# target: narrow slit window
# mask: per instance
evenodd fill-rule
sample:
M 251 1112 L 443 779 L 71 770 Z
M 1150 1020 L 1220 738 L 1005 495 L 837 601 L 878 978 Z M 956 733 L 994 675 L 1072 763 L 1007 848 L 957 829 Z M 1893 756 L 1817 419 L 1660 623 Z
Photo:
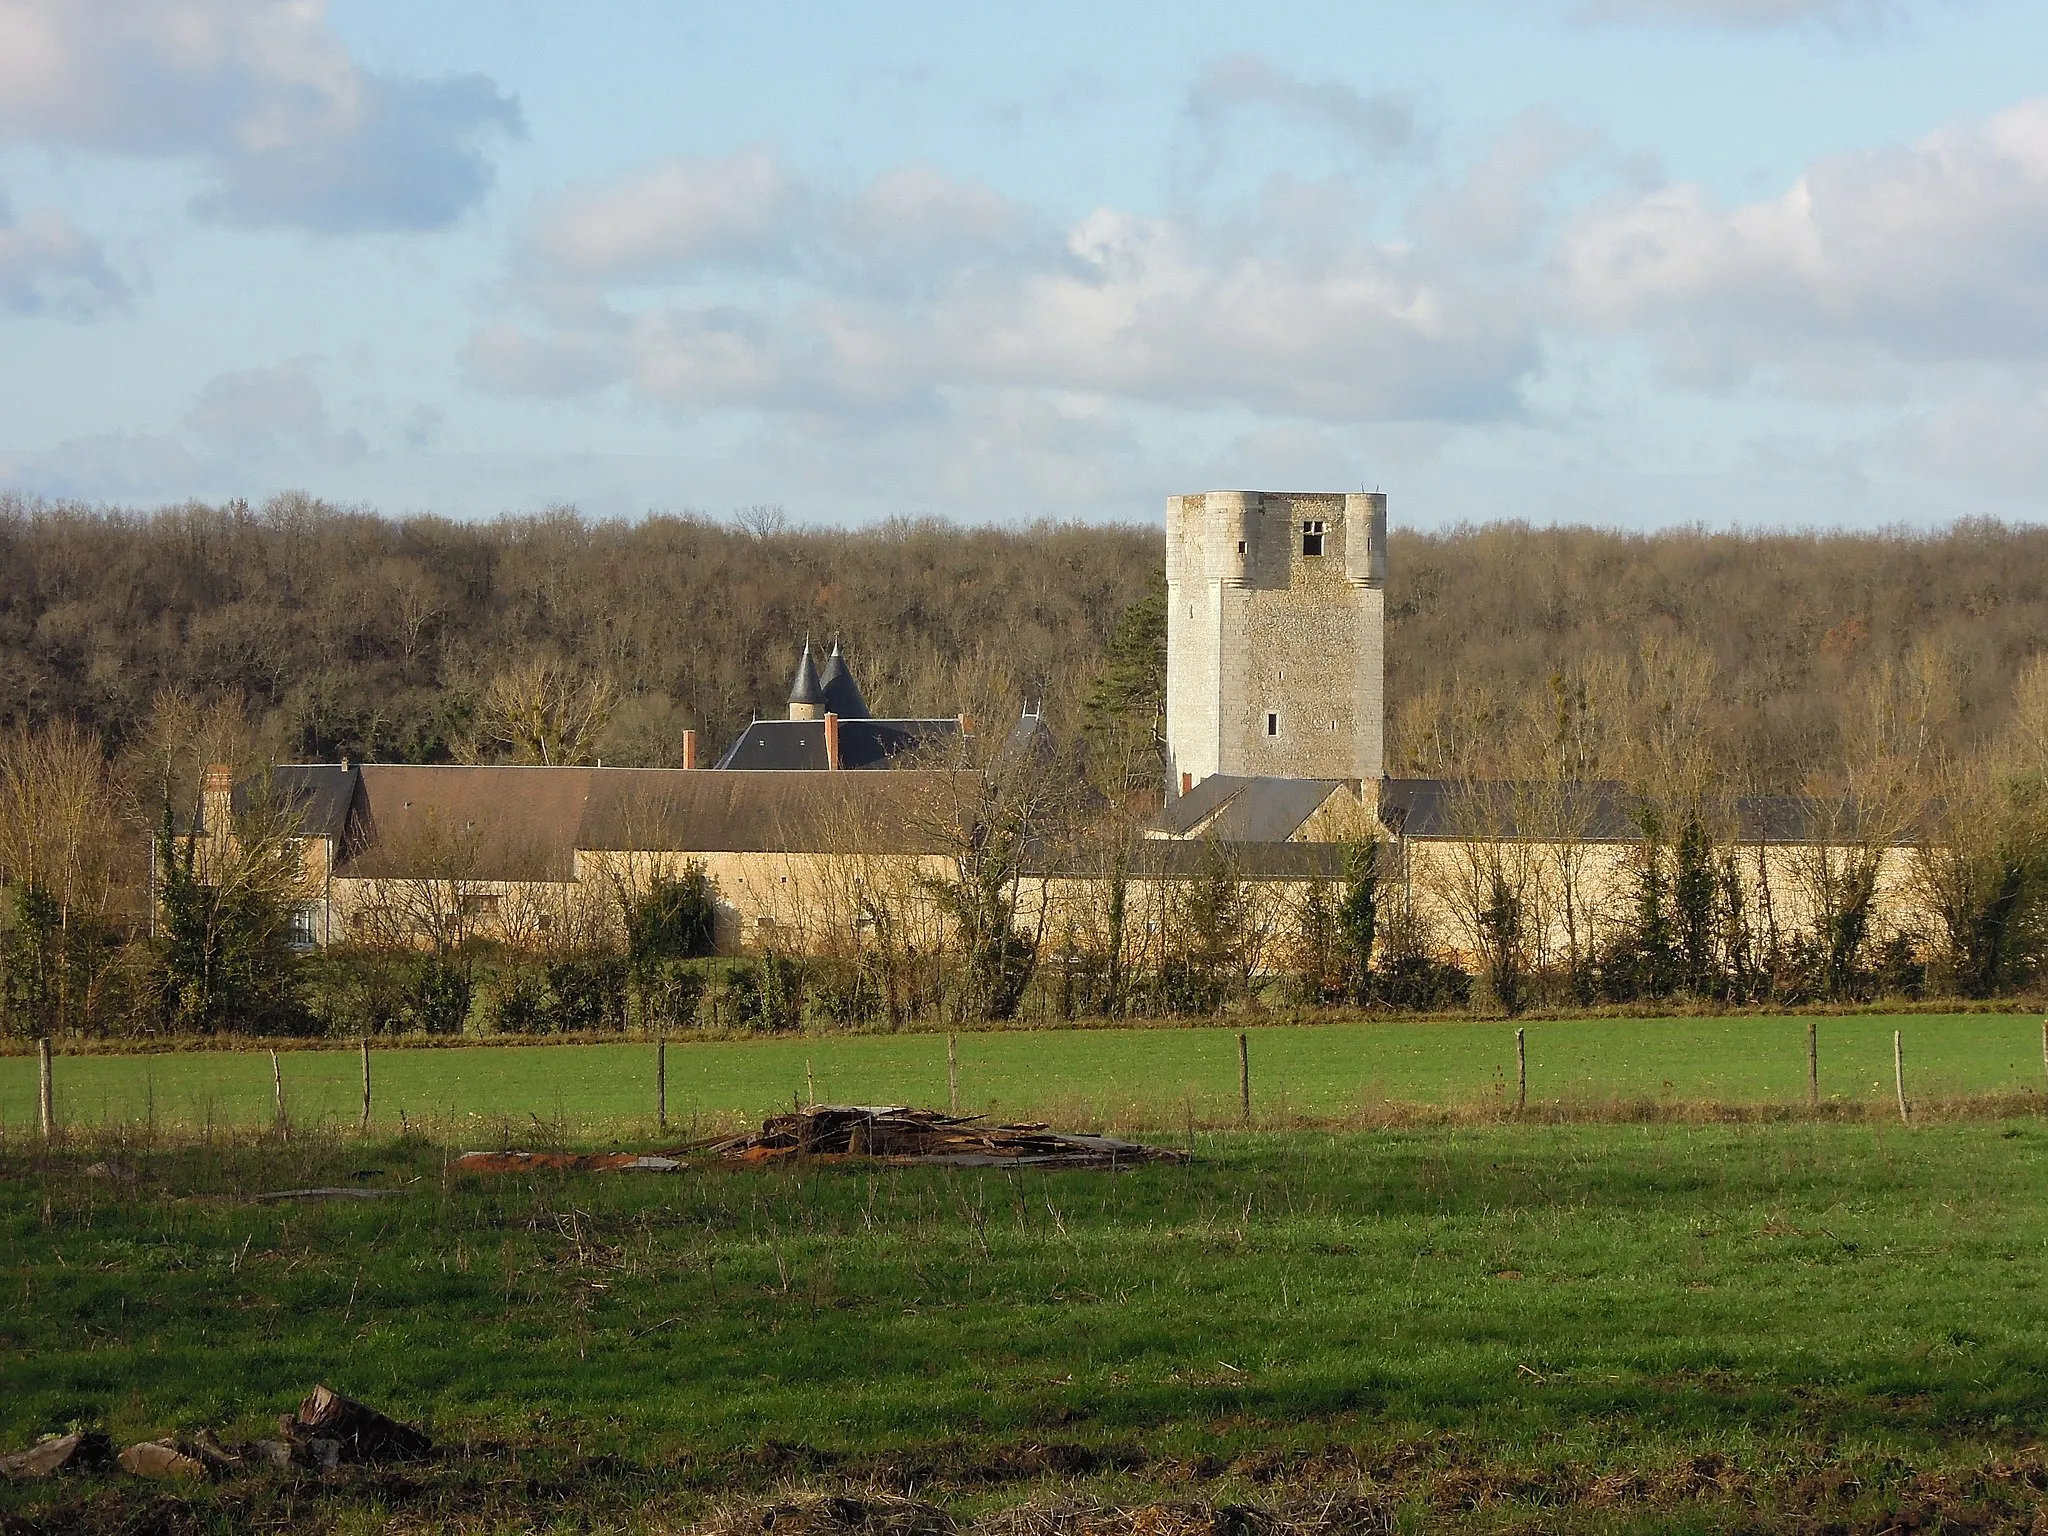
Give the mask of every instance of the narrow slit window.
M 1278 713 L 1270 711 L 1266 713 L 1266 736 L 1271 737 L 1277 737 L 1278 731 Z
M 1243 540 L 1238 540 L 1236 546 L 1238 555 L 1244 555 L 1247 550 L 1247 541 Z
M 1319 519 L 1303 520 L 1301 525 L 1302 541 L 1302 555 L 1309 557 L 1320 557 L 1324 551 L 1325 521 Z

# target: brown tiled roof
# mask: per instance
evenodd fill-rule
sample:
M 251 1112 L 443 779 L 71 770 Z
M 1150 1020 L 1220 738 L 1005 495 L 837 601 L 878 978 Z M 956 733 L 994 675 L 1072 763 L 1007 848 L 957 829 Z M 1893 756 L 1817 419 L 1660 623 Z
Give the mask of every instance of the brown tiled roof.
M 871 852 L 939 852 L 946 844 L 933 830 L 952 800 L 971 796 L 976 775 L 909 769 L 880 773 L 785 770 L 648 770 L 597 770 L 578 846 L 589 850 Z
M 454 875 L 483 880 L 565 880 L 572 877 L 577 836 L 596 769 L 513 765 L 414 765 L 363 764 L 360 785 L 337 873 L 353 877 Z
M 881 774 L 816 771 L 703 771 L 490 765 L 421 766 L 364 764 L 336 873 L 348 877 L 458 875 L 479 880 L 571 879 L 576 850 L 714 852 L 936 852 L 948 845 L 938 829 L 952 803 L 971 804 L 975 776 L 913 769 Z

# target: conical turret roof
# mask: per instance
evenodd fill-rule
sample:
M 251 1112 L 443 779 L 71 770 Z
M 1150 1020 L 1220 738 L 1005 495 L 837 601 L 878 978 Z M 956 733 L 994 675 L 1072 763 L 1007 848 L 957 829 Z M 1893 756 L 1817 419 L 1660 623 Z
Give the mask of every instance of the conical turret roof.
M 813 660 L 810 644 L 807 639 L 789 696 L 788 702 L 793 705 L 820 706 L 825 698 L 818 671 Z
M 823 709 L 843 719 L 865 719 L 871 716 L 857 682 L 842 655 L 839 643 L 835 641 L 820 678 Z

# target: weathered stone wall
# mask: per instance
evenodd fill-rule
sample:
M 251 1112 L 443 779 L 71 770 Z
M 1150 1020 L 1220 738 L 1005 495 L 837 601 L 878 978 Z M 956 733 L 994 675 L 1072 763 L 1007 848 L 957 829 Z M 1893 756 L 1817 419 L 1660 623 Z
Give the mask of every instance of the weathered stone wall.
M 1167 725 L 1171 789 L 1218 773 L 1377 781 L 1383 764 L 1384 563 L 1371 544 L 1375 513 L 1384 518 L 1384 497 L 1317 493 L 1215 492 L 1169 498 L 1167 513 L 1169 587 Z M 1305 553 L 1303 524 L 1321 522 L 1322 553 Z

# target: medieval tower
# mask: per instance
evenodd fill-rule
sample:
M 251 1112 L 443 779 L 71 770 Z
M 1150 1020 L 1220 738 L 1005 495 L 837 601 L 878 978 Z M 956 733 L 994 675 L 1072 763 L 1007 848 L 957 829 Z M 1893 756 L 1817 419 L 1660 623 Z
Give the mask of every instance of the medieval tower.
M 1170 497 L 1167 508 L 1168 654 L 1166 705 L 1170 796 L 1216 774 L 1352 780 L 1367 788 L 1382 776 L 1386 546 L 1386 499 L 1384 494 L 1214 492 Z

